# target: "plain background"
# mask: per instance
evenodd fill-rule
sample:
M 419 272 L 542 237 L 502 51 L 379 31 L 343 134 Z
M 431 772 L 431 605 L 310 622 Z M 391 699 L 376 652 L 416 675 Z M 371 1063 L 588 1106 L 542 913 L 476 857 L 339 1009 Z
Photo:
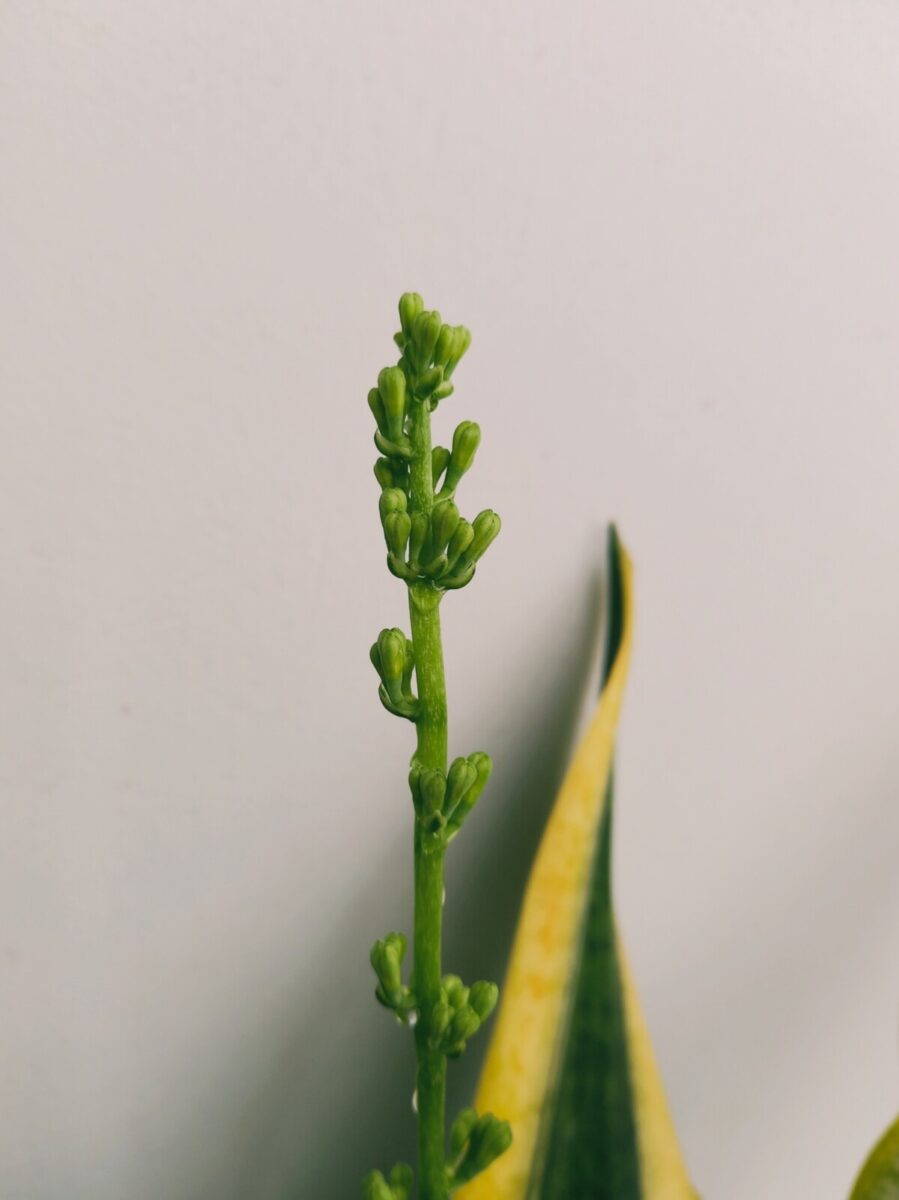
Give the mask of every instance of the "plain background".
M 482 423 L 480 459 L 460 494 L 469 513 L 495 506 L 506 525 L 472 587 L 444 605 L 454 754 L 486 747 L 496 759 L 495 781 L 448 868 L 448 962 L 467 975 L 501 973 L 522 882 L 589 686 L 605 521 L 616 518 L 638 564 L 636 657 L 620 741 L 616 871 L 620 914 L 691 1170 L 708 1200 L 841 1199 L 866 1149 L 897 1109 L 899 956 L 899 560 L 899 7 L 891 2 L 456 3 L 6 0 L 0 5 L 0 378 L 0 720 L 2 949 L 0 1191 L 5 1200 L 271 1200 L 354 1195 L 362 1172 L 410 1150 L 411 1048 L 372 1000 L 367 952 L 373 938 L 409 921 L 408 727 L 380 710 L 366 650 L 381 625 L 406 624 L 402 588 L 384 571 L 366 391 L 391 355 L 397 295 L 409 287 L 474 332 L 473 347 L 435 424 L 445 440 L 463 417 Z M 453 1073 L 454 1101 L 466 1098 L 483 1045 Z

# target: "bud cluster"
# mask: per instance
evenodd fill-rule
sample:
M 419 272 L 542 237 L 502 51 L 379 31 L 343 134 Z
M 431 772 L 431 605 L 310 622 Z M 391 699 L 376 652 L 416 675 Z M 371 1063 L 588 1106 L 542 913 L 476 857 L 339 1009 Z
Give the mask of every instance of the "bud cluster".
M 477 751 L 466 757 L 459 757 L 454 760 L 445 775 L 440 769 L 423 768 L 417 759 L 413 759 L 409 777 L 409 784 L 416 812 L 426 832 L 433 835 L 439 835 L 446 844 L 456 835 L 482 793 L 492 771 L 492 760 L 485 752 Z
M 380 1171 L 372 1171 L 363 1179 L 363 1195 L 366 1200 L 412 1200 L 413 1174 L 412 1167 L 405 1163 L 399 1163 L 394 1166 L 386 1180 Z
M 434 1005 L 430 1015 L 429 1036 L 432 1047 L 438 1049 L 450 1058 L 457 1058 L 462 1054 L 468 1041 L 479 1029 L 492 1013 L 498 1001 L 499 990 L 496 984 L 486 981 L 477 981 L 469 987 L 464 985 L 460 977 L 448 973 L 441 981 L 440 998 Z
M 451 1127 L 450 1140 L 451 1161 L 447 1169 L 447 1180 L 451 1189 L 457 1188 L 485 1170 L 508 1149 L 512 1140 L 511 1128 L 508 1122 L 498 1119 L 492 1113 L 479 1116 L 475 1108 L 465 1108 L 458 1116 Z
M 376 941 L 370 953 L 370 961 L 378 980 L 375 995 L 378 1001 L 385 1007 L 394 1011 L 398 1019 L 407 1023 L 415 1010 L 415 999 L 410 988 L 402 982 L 402 965 L 407 947 L 407 940 L 403 934 L 391 931 L 384 939 Z
M 477 563 L 500 531 L 501 523 L 497 514 L 491 510 L 483 510 L 470 522 L 462 517 L 452 497 L 438 498 L 430 513 L 418 511 L 410 515 L 407 510 L 408 498 L 400 488 L 387 488 L 382 491 L 379 507 L 388 552 L 387 563 L 391 574 L 407 582 L 431 581 L 444 590 L 453 590 L 466 586 L 472 579 Z
M 382 369 L 377 386 L 369 392 L 368 401 L 376 422 L 375 443 L 382 456 L 375 464 L 375 475 L 381 487 L 380 513 L 387 549 L 388 570 L 408 583 L 428 581 L 445 591 L 464 587 L 473 577 L 477 563 L 500 530 L 500 518 L 491 510 L 484 510 L 470 522 L 462 517 L 453 499 L 457 486 L 473 463 L 481 438 L 479 425 L 465 420 L 456 427 L 451 448 L 435 446 L 430 455 L 435 504 L 430 510 L 410 511 L 410 465 L 415 455 L 408 431 L 413 404 L 427 404 L 430 412 L 454 390 L 449 378 L 472 340 L 466 327 L 445 325 L 437 311 L 425 311 L 420 295 L 406 292 L 399 302 L 401 329 L 395 339 L 403 354 L 397 366 Z
M 383 705 L 393 714 L 414 721 L 418 712 L 418 701 L 411 689 L 411 679 L 414 668 L 413 644 L 399 628 L 381 630 L 376 642 L 370 647 L 370 658 L 381 680 L 379 696 Z

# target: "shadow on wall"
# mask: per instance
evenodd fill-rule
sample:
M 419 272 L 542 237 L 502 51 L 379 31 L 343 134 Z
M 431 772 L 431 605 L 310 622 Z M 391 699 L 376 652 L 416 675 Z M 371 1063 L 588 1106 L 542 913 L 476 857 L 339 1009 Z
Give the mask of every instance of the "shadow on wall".
M 223 1188 L 217 1180 L 218 1200 L 303 1200 L 359 1197 L 361 1176 L 375 1165 L 385 1169 L 400 1158 L 415 1162 L 415 1128 L 411 1102 L 414 1079 L 413 1039 L 376 1006 L 366 957 L 371 943 L 391 914 L 411 913 L 410 869 L 398 872 L 393 864 L 408 860 L 410 838 L 402 835 L 387 863 L 379 863 L 335 926 L 318 970 L 307 961 L 303 975 L 327 981 L 311 1004 L 308 992 L 295 1007 L 315 1016 L 285 1036 L 283 1045 L 260 1047 L 262 1059 L 279 1063 L 275 1076 L 245 1104 L 245 1123 L 233 1134 L 247 1148 L 242 1171 Z M 527 875 L 547 816 L 566 765 L 591 672 L 599 623 L 600 589 L 597 576 L 569 608 L 574 615 L 564 631 L 568 643 L 547 645 L 547 662 L 536 665 L 530 655 L 525 677 L 503 681 L 504 705 L 510 696 L 522 698 L 511 722 L 516 730 L 514 762 L 500 762 L 476 816 L 475 836 L 460 840 L 448 858 L 445 963 L 466 979 L 502 979 Z M 450 1071 L 448 1115 L 471 1102 L 490 1026 Z M 355 997 L 347 1010 L 334 1011 L 334 995 Z M 360 962 L 365 965 L 367 989 L 358 988 Z M 544 683 L 538 691 L 530 686 L 537 668 Z

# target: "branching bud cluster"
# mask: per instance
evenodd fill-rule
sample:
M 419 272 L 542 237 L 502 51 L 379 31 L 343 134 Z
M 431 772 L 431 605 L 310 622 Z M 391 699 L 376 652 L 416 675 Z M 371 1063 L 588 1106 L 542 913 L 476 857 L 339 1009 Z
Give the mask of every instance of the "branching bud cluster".
M 436 768 L 423 768 L 417 759 L 413 759 L 409 777 L 409 783 L 415 809 L 427 833 L 440 836 L 447 843 L 456 835 L 479 798 L 492 772 L 492 761 L 486 753 L 478 751 L 468 756 L 455 758 L 446 774 Z
M 471 522 L 462 517 L 453 497 L 461 479 L 473 464 L 480 439 L 480 427 L 473 421 L 462 421 L 455 430 L 451 448 L 434 446 L 430 459 L 435 502 L 432 508 L 411 511 L 410 464 L 414 456 L 408 425 L 413 404 L 427 404 L 429 412 L 452 393 L 451 375 L 470 343 L 470 333 L 462 326 L 443 325 L 439 312 L 425 311 L 420 295 L 408 292 L 400 301 L 401 329 L 395 339 L 403 353 L 397 366 L 384 368 L 379 374 L 377 387 L 369 391 L 368 402 L 376 423 L 375 444 L 382 456 L 375 464 L 375 475 L 382 489 L 379 508 L 387 550 L 388 569 L 406 582 L 430 581 L 442 590 L 459 589 L 471 581 L 478 562 L 500 530 L 500 518 L 491 510 L 483 510 Z
M 446 975 L 442 978 L 440 999 L 434 1007 L 431 1015 L 429 1033 L 432 1046 L 440 1050 L 450 1058 L 457 1058 L 463 1053 L 468 1041 L 493 1012 L 498 1000 L 499 990 L 496 984 L 486 981 L 478 981 L 467 988 L 457 975 Z

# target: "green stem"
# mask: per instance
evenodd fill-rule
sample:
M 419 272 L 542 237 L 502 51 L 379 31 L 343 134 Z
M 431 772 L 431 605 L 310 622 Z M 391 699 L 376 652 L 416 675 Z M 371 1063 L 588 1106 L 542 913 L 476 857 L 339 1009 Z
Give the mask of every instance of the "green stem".
M 414 844 L 415 872 L 414 955 L 413 984 L 420 1016 L 415 1031 L 417 1058 L 417 1087 L 420 1200 L 446 1200 L 448 1192 L 445 1174 L 445 1119 L 446 1055 L 430 1046 L 433 1008 L 440 998 L 442 967 L 441 960 L 444 844 L 441 835 L 430 834 L 416 819 Z M 441 594 L 433 584 L 421 582 L 409 586 L 409 606 L 420 712 L 417 721 L 417 759 L 423 767 L 447 771 L 447 706 L 439 610 Z M 410 472 L 411 510 L 430 512 L 434 502 L 431 460 L 430 414 L 426 403 L 414 403 L 409 427 L 414 456 Z

